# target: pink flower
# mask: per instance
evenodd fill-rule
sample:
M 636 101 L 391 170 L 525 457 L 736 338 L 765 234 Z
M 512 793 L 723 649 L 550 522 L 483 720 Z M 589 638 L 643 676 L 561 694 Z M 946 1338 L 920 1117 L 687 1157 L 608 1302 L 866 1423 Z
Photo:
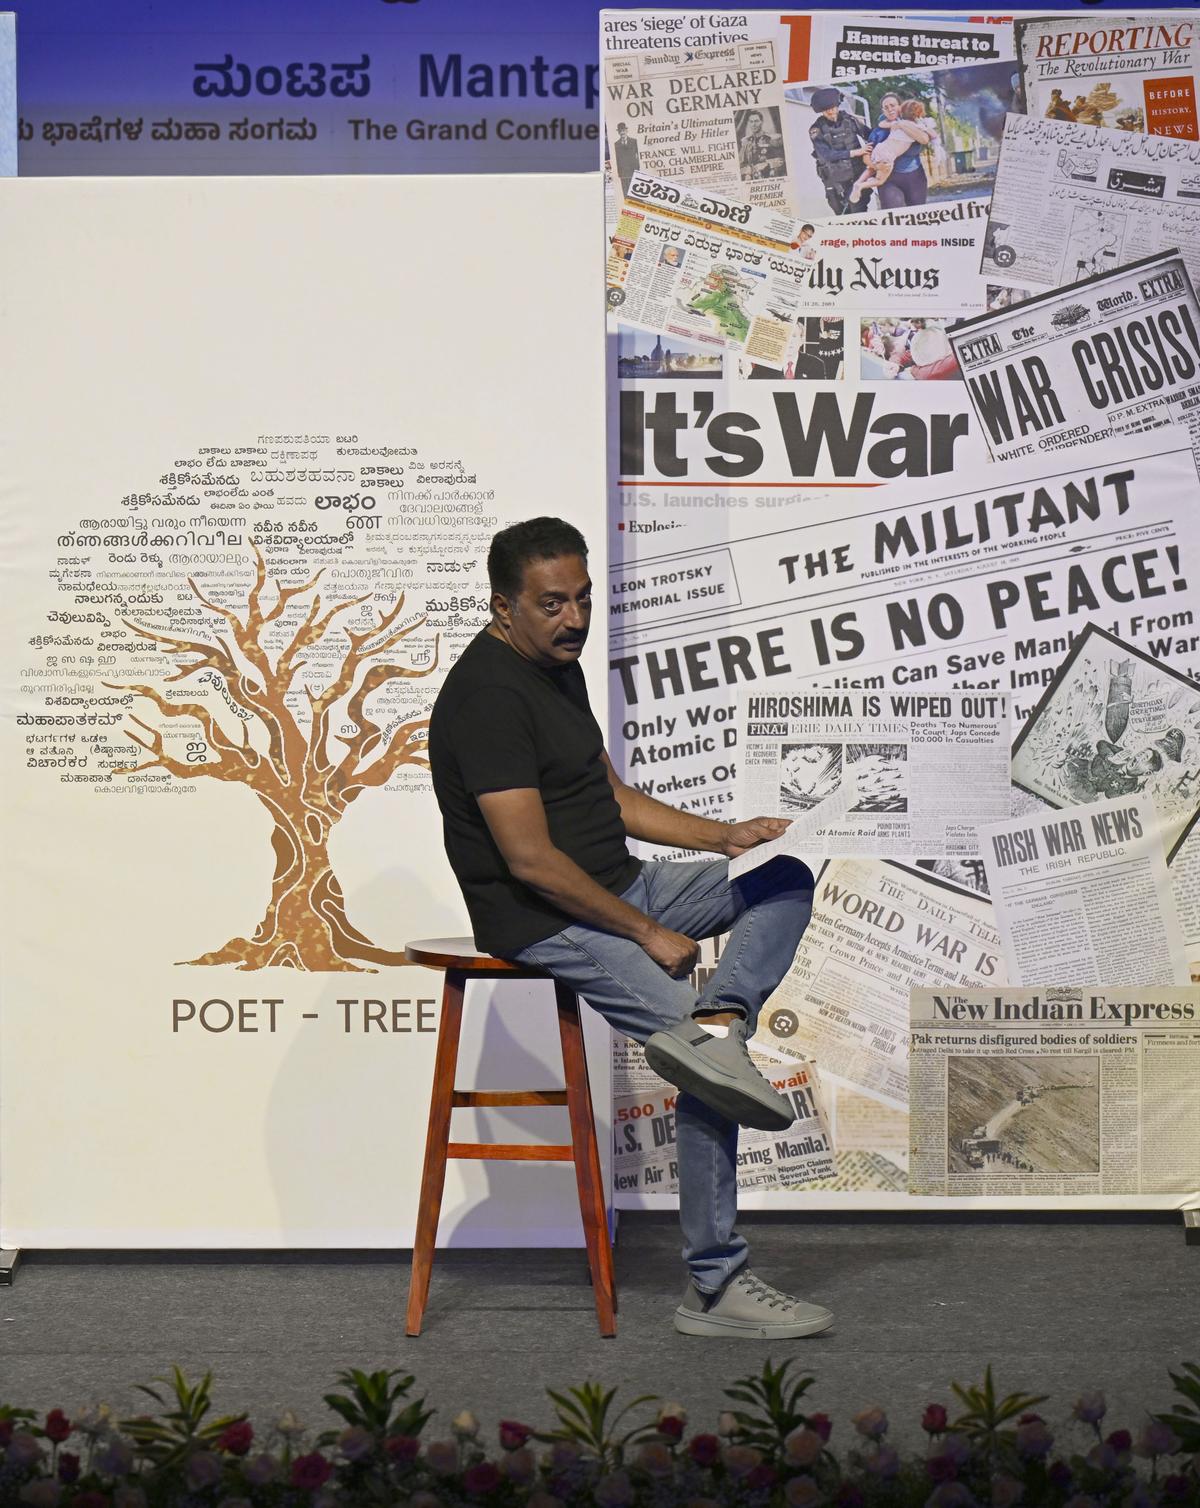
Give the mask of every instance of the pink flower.
M 466 1491 L 474 1496 L 483 1496 L 494 1490 L 502 1481 L 499 1470 L 493 1462 L 484 1460 L 469 1467 L 463 1475 L 463 1485 Z
M 788 1465 L 804 1467 L 813 1465 L 820 1457 L 824 1448 L 824 1441 L 819 1433 L 808 1425 L 791 1431 L 784 1440 L 784 1458 Z
M 719 1413 L 717 1431 L 720 1436 L 730 1438 L 737 1434 L 740 1428 L 737 1419 L 733 1412 L 726 1410 Z
M 580 1448 L 575 1442 L 568 1440 L 555 1441 L 550 1452 L 550 1462 L 553 1469 L 558 1472 L 567 1471 L 577 1463 L 581 1453 Z
M 133 1469 L 133 1452 L 128 1442 L 123 1437 L 112 1437 L 95 1455 L 95 1467 L 103 1474 L 114 1476 L 128 1475 Z
M 518 1486 L 523 1486 L 532 1481 L 536 1471 L 536 1462 L 532 1451 L 525 1447 L 507 1451 L 498 1464 L 501 1475 L 508 1481 Z
M 370 1432 L 360 1426 L 349 1426 L 338 1435 L 337 1445 L 340 1452 L 345 1459 L 351 1462 L 359 1462 L 365 1460 L 372 1454 L 374 1447 L 374 1440 Z
M 253 1441 L 254 1433 L 252 1424 L 247 1420 L 236 1420 L 228 1425 L 215 1440 L 215 1449 L 240 1457 L 247 1454 Z
M 762 1461 L 762 1453 L 753 1447 L 738 1445 L 732 1445 L 725 1448 L 723 1455 L 723 1462 L 729 1475 L 735 1479 L 741 1479 L 749 1475 Z
M 718 1457 L 721 1449 L 719 1438 L 712 1434 L 698 1434 L 693 1437 L 688 1444 L 687 1449 L 688 1454 L 693 1462 L 700 1467 L 708 1467 L 714 1464 Z
M 1143 1428 L 1134 1448 L 1136 1454 L 1148 1458 L 1173 1454 L 1181 1450 L 1181 1442 L 1168 1425 L 1152 1418 Z
M 745 1479 L 747 1489 L 752 1490 L 762 1490 L 772 1487 L 778 1479 L 778 1474 L 773 1466 L 765 1461 L 754 1468 Z
M 396 1465 L 407 1464 L 416 1459 L 420 1449 L 420 1442 L 417 1437 L 399 1435 L 387 1437 L 383 1443 L 383 1447 L 390 1460 Z
M 425 1452 L 425 1460 L 431 1471 L 438 1475 L 448 1475 L 458 1469 L 458 1447 L 453 1441 L 434 1441 L 427 1446 Z
M 684 1432 L 685 1418 L 674 1415 L 660 1415 L 657 1424 L 658 1431 L 665 1439 L 676 1442 L 682 1438 Z
M 221 1479 L 222 1471 L 222 1463 L 219 1457 L 212 1452 L 202 1451 L 194 1454 L 188 1459 L 185 1471 L 185 1478 L 190 1489 L 197 1490 L 211 1486 Z
M 44 1435 L 54 1443 L 60 1443 L 69 1437 L 72 1431 L 72 1425 L 61 1409 L 54 1408 L 47 1415 L 43 1429 Z
M 515 1450 L 524 1446 L 530 1438 L 533 1432 L 531 1427 L 514 1420 L 501 1420 L 499 1426 L 499 1442 L 502 1448 L 507 1451 Z
M 623 1508 L 632 1502 L 633 1494 L 632 1484 L 627 1473 L 619 1469 L 599 1479 L 593 1490 L 594 1499 L 605 1508 Z
M 280 1470 L 280 1464 L 276 1457 L 266 1452 L 261 1452 L 248 1461 L 243 1469 L 245 1478 L 252 1485 L 259 1486 L 266 1485 L 276 1479 Z
M 298 1457 L 291 1463 L 290 1482 L 292 1486 L 314 1490 L 322 1486 L 329 1478 L 333 1470 L 332 1463 L 319 1452 L 315 1451 Z
M 1073 1417 L 1080 1422 L 1095 1425 L 1103 1418 L 1107 1410 L 1105 1395 L 1102 1391 L 1096 1390 L 1079 1395 L 1073 1407 Z
M 1016 1445 L 1018 1453 L 1026 1459 L 1043 1459 L 1049 1452 L 1053 1444 L 1053 1435 L 1040 1416 L 1023 1416 L 1024 1422 L 1019 1423 L 1016 1432 Z
M 938 1450 L 926 1459 L 926 1472 L 934 1482 L 946 1482 L 956 1479 L 960 1468 L 970 1457 L 970 1445 L 964 1436 L 951 1432 L 944 1435 Z
M 430 1445 L 425 1446 L 425 1462 L 430 1470 L 440 1476 L 446 1476 L 458 1470 L 458 1447 L 453 1440 L 431 1440 Z
M 858 1433 L 869 1439 L 876 1440 L 880 1438 L 888 1431 L 888 1421 L 886 1415 L 880 1407 L 874 1406 L 863 1410 L 853 1417 L 852 1421 Z
M 32 1466 L 41 1460 L 44 1454 L 44 1450 L 37 1438 L 28 1431 L 21 1430 L 14 1433 L 11 1438 L 6 1453 L 7 1464 L 22 1468 Z
M 824 1413 L 817 1413 L 808 1417 L 807 1425 L 820 1435 L 823 1442 L 828 1442 L 834 1425 L 828 1415 Z
M 789 1508 L 809 1508 L 820 1499 L 820 1490 L 813 1479 L 806 1475 L 798 1475 L 787 1481 L 784 1487 L 784 1498 Z
M 663 1442 L 653 1441 L 644 1443 L 639 1447 L 635 1463 L 640 1470 L 653 1477 L 662 1477 L 670 1474 L 673 1468 L 673 1457 L 667 1446 Z
M 60 1482 L 67 1484 L 73 1483 L 78 1479 L 80 1472 L 80 1458 L 76 1453 L 64 1452 L 59 1455 L 57 1466 L 57 1475 Z
M 882 1445 L 866 1459 L 864 1464 L 867 1471 L 882 1480 L 889 1480 L 898 1474 L 900 1467 L 900 1458 L 898 1452 L 890 1445 Z
M 995 1473 L 991 1479 L 991 1508 L 1015 1508 L 1023 1496 L 1024 1486 L 1018 1479 L 1004 1473 Z
M 947 1411 L 943 1405 L 936 1403 L 930 1403 L 925 1408 L 921 1422 L 921 1428 L 932 1436 L 945 1432 L 948 1420 Z

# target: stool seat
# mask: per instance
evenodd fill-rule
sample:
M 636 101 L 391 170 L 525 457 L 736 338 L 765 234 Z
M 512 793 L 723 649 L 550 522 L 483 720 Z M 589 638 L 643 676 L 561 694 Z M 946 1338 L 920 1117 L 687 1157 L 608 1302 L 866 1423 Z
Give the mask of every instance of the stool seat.
M 548 976 L 541 970 L 496 957 L 477 948 L 472 938 L 468 936 L 420 939 L 407 944 L 404 950 L 405 956 L 411 963 L 442 969 L 450 968 L 469 975 L 544 978 Z
M 480 951 L 469 936 L 422 939 L 407 944 L 404 955 L 412 963 L 445 971 L 420 1199 L 414 1245 L 406 1330 L 410 1336 L 420 1335 L 430 1282 L 447 1163 L 448 1159 L 573 1162 L 600 1332 L 606 1337 L 616 1334 L 616 1297 L 608 1222 L 577 994 L 570 987 L 539 969 L 526 967 Z M 554 990 L 565 1083 L 562 1087 L 491 1091 L 458 1088 L 456 1081 L 457 1054 L 468 980 L 503 979 L 551 980 Z M 457 1108 L 566 1106 L 572 1137 L 566 1144 L 467 1143 L 450 1140 L 451 1112 Z

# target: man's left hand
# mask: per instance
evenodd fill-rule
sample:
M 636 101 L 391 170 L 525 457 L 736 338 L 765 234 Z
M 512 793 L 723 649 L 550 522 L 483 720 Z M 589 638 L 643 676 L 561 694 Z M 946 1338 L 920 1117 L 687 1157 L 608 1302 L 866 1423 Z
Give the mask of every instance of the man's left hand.
M 722 851 L 727 858 L 734 858 L 752 848 L 780 837 L 791 824 L 791 819 L 762 816 L 726 826 Z

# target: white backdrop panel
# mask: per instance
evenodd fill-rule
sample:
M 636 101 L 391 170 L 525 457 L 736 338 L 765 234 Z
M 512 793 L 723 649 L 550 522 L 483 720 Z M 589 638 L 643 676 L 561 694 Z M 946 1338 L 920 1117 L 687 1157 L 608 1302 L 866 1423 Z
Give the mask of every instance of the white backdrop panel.
M 571 518 L 594 543 L 593 569 L 604 576 L 603 418 L 598 185 L 594 177 L 25 180 L 0 184 L 0 512 L 3 518 L 4 989 L 0 1012 L 0 1238 L 5 1246 L 400 1246 L 412 1243 L 441 978 L 425 970 L 367 962 L 374 972 L 182 963 L 252 934 L 272 893 L 272 818 L 245 782 L 108 773 L 149 756 L 128 742 L 129 711 L 174 733 L 148 700 L 105 707 L 101 679 L 129 680 L 139 643 L 120 619 L 162 628 L 184 612 L 189 636 L 202 618 L 185 577 L 227 606 L 244 605 L 253 574 L 248 538 L 268 538 L 270 574 L 297 586 L 311 568 L 373 588 L 376 616 L 406 587 L 405 624 L 430 615 L 395 651 L 399 663 L 429 671 L 437 623 L 441 667 L 378 692 L 394 723 L 423 716 L 444 670 L 479 624 L 486 544 L 496 526 L 548 511 Z M 465 911 L 445 860 L 429 776 L 409 761 L 383 789 L 367 789 L 333 828 L 328 847 L 350 927 L 386 958 L 412 938 L 465 931 Z M 462 1244 L 582 1244 L 570 1165 L 450 1165 L 441 1239 Z M 459 1082 L 487 1087 L 544 1086 L 561 1074 L 551 994 L 545 986 L 505 985 L 498 1010 L 467 1014 Z M 462 1138 L 566 1139 L 565 1111 L 457 1113 Z M 283 1003 L 246 1005 L 240 1027 L 172 1021 L 175 998 Z M 601 1148 L 610 1148 L 607 1029 L 593 1015 L 589 1026 Z M 200 545 L 127 548 L 191 507 Z M 322 497 L 375 494 L 374 525 L 354 533 Z M 403 496 L 366 467 L 397 462 L 350 452 L 383 445 L 408 450 Z M 584 659 L 603 722 L 602 644 Z M 363 1024 L 366 998 L 384 1001 L 387 1030 Z M 94 713 L 119 724 L 19 721 Z M 224 552 L 214 519 L 244 518 Z M 480 502 L 423 513 L 420 497 Z M 134 676 L 162 688 L 173 660 Z M 47 617 L 63 611 L 102 616 L 82 625 Z M 183 732 L 167 748 L 187 758 Z

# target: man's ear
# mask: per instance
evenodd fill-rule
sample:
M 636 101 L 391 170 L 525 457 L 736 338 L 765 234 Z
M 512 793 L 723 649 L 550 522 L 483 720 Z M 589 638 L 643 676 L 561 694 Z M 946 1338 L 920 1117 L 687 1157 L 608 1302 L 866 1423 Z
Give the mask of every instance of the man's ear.
M 510 624 L 512 616 L 512 607 L 510 601 L 504 594 L 497 592 L 492 594 L 490 601 L 491 612 L 501 624 L 506 627 Z

